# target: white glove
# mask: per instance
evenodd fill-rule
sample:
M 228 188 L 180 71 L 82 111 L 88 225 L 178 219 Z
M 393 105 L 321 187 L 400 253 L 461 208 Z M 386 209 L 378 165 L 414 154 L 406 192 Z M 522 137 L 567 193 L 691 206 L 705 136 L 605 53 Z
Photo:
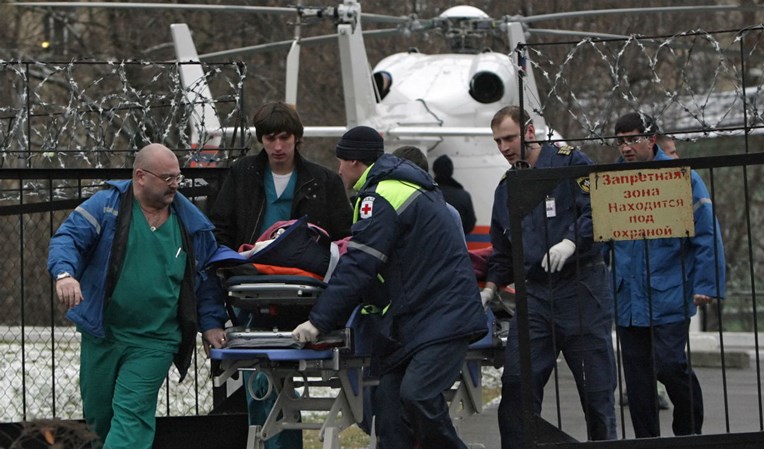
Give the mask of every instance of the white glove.
M 545 254 L 542 260 L 541 265 L 546 272 L 557 272 L 561 270 L 569 257 L 574 253 L 576 248 L 575 243 L 567 239 L 563 239 L 563 240 L 549 249 L 549 265 L 548 262 L 548 253 Z
M 319 330 L 309 321 L 305 321 L 305 322 L 297 326 L 292 332 L 293 339 L 299 342 L 306 343 L 312 342 L 316 342 L 319 332 Z
M 496 293 L 495 289 L 491 287 L 485 287 L 485 288 L 481 290 L 480 295 L 483 308 L 486 309 L 491 301 L 494 297 Z

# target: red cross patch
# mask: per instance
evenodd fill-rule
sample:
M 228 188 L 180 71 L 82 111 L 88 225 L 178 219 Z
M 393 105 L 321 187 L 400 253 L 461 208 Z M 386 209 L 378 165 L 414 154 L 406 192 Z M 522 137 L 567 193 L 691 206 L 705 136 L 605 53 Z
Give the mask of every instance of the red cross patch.
M 373 204 L 375 197 L 369 196 L 363 199 L 360 205 L 359 210 L 359 215 L 361 219 L 366 219 L 372 217 L 373 208 Z

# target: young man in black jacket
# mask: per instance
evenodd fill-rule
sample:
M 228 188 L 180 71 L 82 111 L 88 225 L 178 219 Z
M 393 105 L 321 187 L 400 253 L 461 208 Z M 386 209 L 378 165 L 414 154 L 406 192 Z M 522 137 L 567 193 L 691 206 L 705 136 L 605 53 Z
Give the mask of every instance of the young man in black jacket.
M 303 125 L 297 112 L 293 107 L 282 102 L 271 102 L 263 105 L 256 111 L 253 121 L 258 142 L 262 143 L 263 149 L 256 155 L 246 156 L 234 162 L 222 185 L 210 214 L 211 221 L 216 225 L 215 234 L 219 243 L 234 249 L 245 243 L 254 243 L 263 232 L 277 221 L 297 219 L 307 215 L 309 222 L 326 230 L 334 241 L 350 235 L 352 212 L 342 181 L 337 174 L 319 165 L 302 158 L 299 152 L 303 135 Z M 271 411 L 276 397 L 275 393 L 263 401 L 255 401 L 247 391 L 248 412 L 250 424 L 263 424 Z M 266 449 L 302 449 L 301 430 L 286 430 L 266 441 Z M 255 382 L 256 387 L 267 391 L 267 380 L 260 376 Z
M 303 158 L 299 151 L 303 141 L 303 126 L 296 109 L 282 102 L 271 102 L 260 107 L 253 118 L 257 139 L 264 147 L 257 155 L 246 156 L 234 162 L 218 194 L 210 216 L 216 227 L 216 237 L 219 243 L 237 249 L 242 243 L 254 243 L 261 234 L 276 221 L 294 219 L 307 215 L 309 222 L 326 230 L 334 241 L 349 235 L 352 215 L 350 205 L 340 177 L 328 169 Z

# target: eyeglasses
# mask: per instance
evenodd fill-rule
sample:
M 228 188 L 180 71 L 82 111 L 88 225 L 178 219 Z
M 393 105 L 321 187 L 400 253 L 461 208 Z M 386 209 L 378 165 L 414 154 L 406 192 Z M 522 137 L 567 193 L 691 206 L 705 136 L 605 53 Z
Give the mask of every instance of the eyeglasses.
M 618 147 L 627 146 L 631 146 L 639 144 L 647 138 L 646 136 L 633 136 L 629 137 L 622 137 L 615 139 L 614 146 Z
M 150 174 L 159 179 L 160 179 L 169 185 L 174 181 L 180 184 L 185 178 L 183 174 L 163 176 L 158 175 L 150 171 L 145 169 L 140 169 L 143 171 Z

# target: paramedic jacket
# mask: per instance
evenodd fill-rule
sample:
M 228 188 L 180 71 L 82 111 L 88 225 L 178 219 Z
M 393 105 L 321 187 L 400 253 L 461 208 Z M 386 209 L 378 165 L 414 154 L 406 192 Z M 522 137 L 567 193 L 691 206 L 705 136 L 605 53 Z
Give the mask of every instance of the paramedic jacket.
M 383 280 L 383 291 L 390 304 L 383 316 L 380 334 L 375 342 L 375 362 L 381 364 L 375 368 L 382 374 L 407 360 L 421 348 L 427 345 L 455 339 L 478 339 L 487 333 L 486 317 L 481 305 L 478 286 L 460 228 L 451 225 L 453 220 L 439 191 L 428 174 L 409 162 L 385 153 L 366 170 L 353 188 L 358 192 L 354 214 L 354 222 L 347 252 L 341 257 L 327 288 L 321 295 L 308 318 L 323 333 L 343 327 L 355 306 L 366 299 L 361 293 L 375 284 L 379 272 Z
M 550 247 L 566 238 L 576 243 L 576 253 L 567 260 L 562 271 L 551 275 L 553 283 L 560 277 L 569 278 L 576 269 L 577 259 L 580 269 L 591 263 L 602 261 L 602 244 L 593 243 L 593 230 L 588 178 L 563 180 L 528 214 L 523 218 L 522 223 L 524 266 L 527 280 L 542 282 L 547 281 L 547 274 L 541 266 L 541 262 Z M 510 220 L 508 210 L 508 194 L 506 177 L 503 177 L 495 191 L 490 230 L 491 241 L 494 249 L 489 261 L 487 280 L 501 286 L 513 283 L 512 246 L 510 239 Z M 543 144 L 534 169 L 551 168 L 592 164 L 591 160 L 581 151 L 570 146 L 558 147 L 548 144 Z M 546 201 L 555 201 L 555 216 L 546 219 Z M 547 223 L 547 236 L 545 236 L 545 218 Z M 516 195 L 522 195 L 522 192 L 512 192 Z
M 48 260 L 48 270 L 53 277 L 62 272 L 70 273 L 79 280 L 84 301 L 67 312 L 67 318 L 76 324 L 79 330 L 97 338 L 105 338 L 104 319 L 105 307 L 118 280 L 127 242 L 133 207 L 132 180 L 120 181 L 107 181 L 111 188 L 98 192 L 76 208 L 51 239 Z M 196 343 L 197 330 L 202 332 L 216 328 L 223 328 L 226 318 L 225 310 L 220 300 L 222 293 L 217 279 L 204 271 L 207 260 L 215 253 L 217 246 L 213 233 L 213 224 L 186 198 L 177 191 L 171 206 L 179 218 L 184 250 L 187 254 L 187 264 L 179 298 L 178 317 L 182 338 L 179 350 L 173 358 L 182 380 L 188 370 Z
M 617 322 L 619 326 L 647 327 L 653 324 L 662 325 L 684 321 L 695 315 L 698 309 L 693 301 L 693 294 L 701 294 L 722 299 L 726 293 L 725 284 L 726 270 L 723 244 L 719 226 L 714 216 L 712 204 L 706 186 L 696 171 L 691 171 L 691 182 L 695 236 L 690 238 L 667 238 L 647 240 L 647 251 L 642 240 L 614 241 L 614 262 L 617 302 Z M 654 161 L 673 160 L 656 145 Z M 646 277 L 646 268 L 650 268 L 650 289 Z M 646 250 L 650 256 L 649 265 L 645 263 Z

